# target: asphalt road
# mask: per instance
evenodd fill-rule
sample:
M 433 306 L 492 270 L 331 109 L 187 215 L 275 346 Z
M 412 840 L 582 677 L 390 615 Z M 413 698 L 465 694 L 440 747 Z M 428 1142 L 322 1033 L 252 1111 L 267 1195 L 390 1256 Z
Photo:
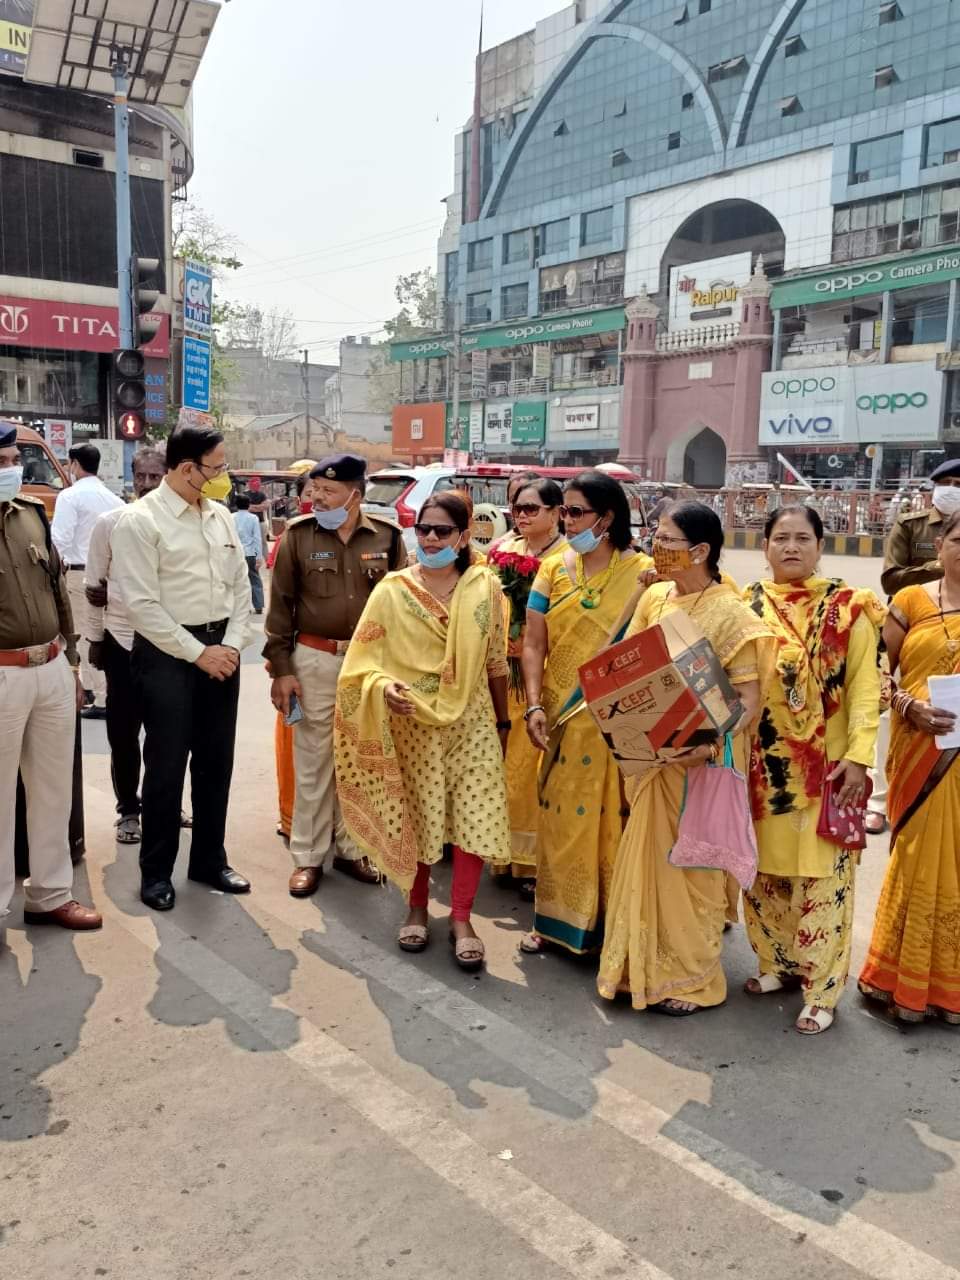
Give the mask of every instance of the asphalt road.
M 400 895 L 329 874 L 314 900 L 296 901 L 287 896 L 288 855 L 274 834 L 273 719 L 262 669 L 252 649 L 244 669 L 239 753 L 229 830 L 230 859 L 255 882 L 250 898 L 229 899 L 178 879 L 178 909 L 159 917 L 138 904 L 135 851 L 114 845 L 108 761 L 101 724 L 86 725 L 87 857 L 78 884 L 107 914 L 103 933 L 83 936 L 22 928 L 16 898 L 7 953 L 0 955 L 0 1276 L 10 1280 L 106 1276 L 114 1280 L 315 1280 L 537 1277 L 543 1279 L 718 1280 L 729 1273 L 750 1280 L 960 1280 L 960 1037 L 942 1026 L 899 1029 L 876 1015 L 850 990 L 831 1033 L 807 1040 L 792 1032 L 798 998 L 750 1000 L 740 990 L 754 965 L 741 928 L 727 936 L 728 1004 L 678 1023 L 597 999 L 592 964 L 516 952 L 530 909 L 485 879 L 477 920 L 490 954 L 487 973 L 470 979 L 454 967 L 441 925 L 448 871 L 440 870 L 433 946 L 420 958 L 403 957 L 394 946 Z M 886 854 L 879 838 L 864 859 L 858 890 L 854 966 L 862 960 Z M 853 561 L 825 568 L 876 586 L 878 565 Z M 743 581 L 760 570 L 759 558 L 735 552 L 727 568 Z

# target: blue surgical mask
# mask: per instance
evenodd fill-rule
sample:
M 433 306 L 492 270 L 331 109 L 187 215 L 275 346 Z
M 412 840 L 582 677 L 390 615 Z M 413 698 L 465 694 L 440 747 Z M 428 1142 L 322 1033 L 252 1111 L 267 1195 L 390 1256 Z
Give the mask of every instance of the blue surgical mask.
M 17 497 L 22 487 L 23 479 L 23 466 L 17 465 L 12 467 L 0 468 L 0 502 L 9 502 Z
M 592 528 L 585 530 L 578 534 L 568 538 L 568 545 L 577 553 L 582 555 L 589 554 L 598 548 L 606 536 L 606 532 L 598 535 L 594 532 L 596 523 Z
M 418 545 L 416 550 L 419 563 L 424 567 L 432 569 L 442 569 L 454 564 L 458 555 L 457 549 L 452 546 L 446 546 L 435 552 L 431 553 L 424 551 L 423 547 Z
M 340 507 L 329 510 L 314 509 L 314 515 L 320 528 L 329 531 L 335 531 L 341 528 L 350 516 L 347 507 Z

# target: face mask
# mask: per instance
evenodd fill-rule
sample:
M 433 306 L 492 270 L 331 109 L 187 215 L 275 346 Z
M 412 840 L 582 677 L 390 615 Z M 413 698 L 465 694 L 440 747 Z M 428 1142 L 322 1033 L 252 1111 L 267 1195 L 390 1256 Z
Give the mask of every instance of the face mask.
M 420 564 L 424 567 L 432 569 L 442 569 L 454 564 L 458 555 L 458 550 L 452 546 L 446 546 L 433 553 L 425 552 L 422 546 L 417 545 L 417 557 Z
M 933 505 L 941 514 L 949 516 L 960 510 L 960 487 L 948 486 L 935 486 L 933 492 Z
M 216 501 L 225 502 L 231 495 L 233 486 L 228 473 L 224 473 L 206 482 L 201 490 L 201 496 Z
M 655 540 L 653 544 L 653 556 L 656 569 L 659 575 L 667 577 L 679 572 L 685 572 L 694 567 L 694 562 L 689 548 L 673 548 L 660 544 Z
M 568 538 L 568 544 L 575 552 L 582 555 L 591 553 L 597 549 L 606 536 L 605 532 L 598 535 L 594 532 L 596 528 L 596 523 L 591 529 L 585 530 L 578 534 Z
M 349 517 L 349 511 L 347 507 L 339 507 L 331 510 L 321 510 L 315 509 L 313 513 L 320 528 L 329 531 L 335 531 L 341 528 Z
M 23 466 L 18 465 L 10 467 L 0 468 L 0 502 L 8 502 L 17 497 L 21 489 L 23 481 Z

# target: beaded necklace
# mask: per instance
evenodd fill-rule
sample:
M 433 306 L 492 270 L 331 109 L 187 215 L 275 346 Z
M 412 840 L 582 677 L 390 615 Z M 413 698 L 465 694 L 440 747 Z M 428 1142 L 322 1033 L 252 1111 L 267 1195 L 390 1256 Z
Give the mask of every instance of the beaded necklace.
M 597 576 L 592 586 L 587 584 L 583 555 L 576 553 L 575 587 L 580 591 L 582 596 L 580 603 L 582 608 L 591 610 L 598 607 L 603 593 L 613 576 L 620 562 L 620 552 L 615 550 L 607 567 Z

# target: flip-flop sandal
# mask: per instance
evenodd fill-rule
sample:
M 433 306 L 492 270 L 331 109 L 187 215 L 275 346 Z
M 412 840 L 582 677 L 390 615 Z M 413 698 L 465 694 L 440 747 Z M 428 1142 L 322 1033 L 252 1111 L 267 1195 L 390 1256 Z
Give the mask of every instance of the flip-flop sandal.
M 697 1006 L 693 1008 L 686 1009 L 673 1007 L 665 1002 L 660 1002 L 646 1006 L 648 1010 L 668 1017 L 681 1018 L 693 1015 L 702 1012 L 701 1007 Z
M 421 953 L 427 948 L 429 940 L 428 926 L 418 925 L 408 925 L 402 927 L 398 934 L 398 944 L 401 950 L 411 953 Z
M 548 944 L 545 939 L 535 933 L 528 933 L 522 937 L 519 944 L 519 948 L 522 953 L 532 955 L 541 954 L 547 950 Z
M 452 931 L 448 937 L 453 948 L 456 962 L 461 969 L 467 972 L 474 972 L 482 968 L 485 960 L 485 950 L 483 942 L 479 938 L 467 937 L 457 939 Z
M 832 1026 L 835 1019 L 834 1011 L 825 1009 L 815 1008 L 809 1005 L 804 1005 L 795 1028 L 799 1034 L 810 1036 L 822 1034 Z M 810 1021 L 816 1024 L 817 1030 L 809 1030 L 799 1026 L 799 1021 Z
M 116 823 L 116 840 L 117 844 L 131 845 L 141 843 L 142 836 L 139 818 L 132 816 L 119 819 Z

